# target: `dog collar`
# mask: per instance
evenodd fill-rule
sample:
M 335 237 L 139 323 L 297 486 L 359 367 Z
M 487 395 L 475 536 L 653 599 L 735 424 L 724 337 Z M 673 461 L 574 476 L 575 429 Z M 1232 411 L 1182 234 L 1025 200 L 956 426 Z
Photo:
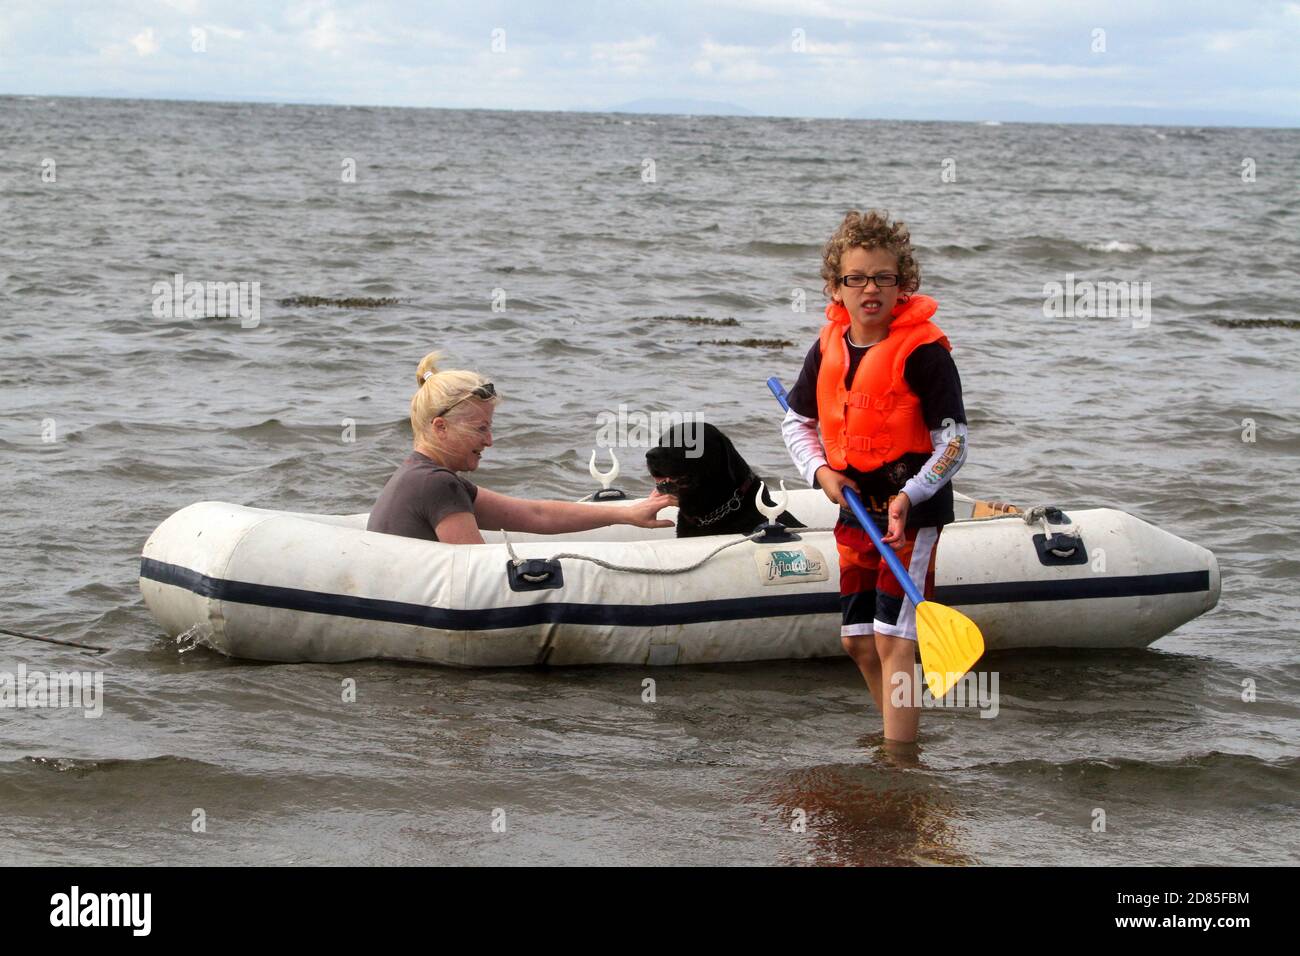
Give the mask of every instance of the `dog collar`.
M 687 515 L 682 515 L 682 520 L 691 525 L 705 527 L 715 524 L 729 513 L 739 510 L 743 505 L 744 498 L 756 479 L 752 472 L 736 490 L 728 501 L 705 516 L 697 518 Z

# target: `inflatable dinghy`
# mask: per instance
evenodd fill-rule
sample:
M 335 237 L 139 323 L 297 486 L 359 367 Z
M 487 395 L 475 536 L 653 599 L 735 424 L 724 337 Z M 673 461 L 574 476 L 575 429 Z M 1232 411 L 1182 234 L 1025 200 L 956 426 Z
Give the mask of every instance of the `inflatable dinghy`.
M 365 531 L 367 515 L 333 516 L 271 511 L 218 502 L 196 502 L 163 521 L 144 546 L 139 579 L 144 600 L 164 630 L 234 657 L 261 661 L 312 662 L 388 659 L 464 667 L 607 664 L 672 665 L 841 656 L 837 553 L 831 530 L 839 510 L 818 490 L 791 491 L 785 507 L 810 527 L 751 541 L 742 535 L 676 538 L 674 530 L 615 526 L 559 537 L 484 531 L 484 545 L 451 545 Z M 1135 648 L 1147 645 L 1215 606 L 1220 592 L 1219 566 L 1213 553 L 1119 510 L 1038 508 L 1022 512 L 956 495 L 958 520 L 944 528 L 938 547 L 935 601 L 961 610 L 981 627 L 988 651 L 1016 648 Z

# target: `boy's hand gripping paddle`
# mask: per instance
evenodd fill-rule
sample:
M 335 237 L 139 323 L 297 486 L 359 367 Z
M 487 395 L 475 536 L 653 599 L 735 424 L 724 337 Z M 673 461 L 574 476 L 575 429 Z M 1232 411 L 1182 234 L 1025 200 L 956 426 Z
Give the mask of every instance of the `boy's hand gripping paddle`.
M 935 698 L 943 697 L 979 659 L 985 651 L 984 640 L 978 628 L 968 617 L 953 609 L 924 599 L 892 548 L 882 543 L 880 531 L 865 511 L 857 494 L 851 488 L 842 487 L 841 494 L 915 607 L 922 667 L 928 687 Z M 768 378 L 767 385 L 784 409 L 788 409 L 787 393 L 778 378 Z

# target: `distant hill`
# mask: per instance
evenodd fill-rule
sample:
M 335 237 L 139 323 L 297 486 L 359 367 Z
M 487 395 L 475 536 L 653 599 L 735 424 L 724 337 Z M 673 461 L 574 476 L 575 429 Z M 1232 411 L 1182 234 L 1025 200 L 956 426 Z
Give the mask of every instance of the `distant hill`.
M 1289 129 L 1300 127 L 1300 115 L 1175 107 L 1135 107 L 1077 106 L 1054 108 L 1009 101 L 988 101 L 977 106 L 936 104 L 890 108 L 887 104 L 851 112 L 839 117 L 814 117 L 804 113 L 756 112 L 734 103 L 690 98 L 643 98 L 603 107 L 574 107 L 559 112 L 598 112 L 703 116 L 774 117 L 935 122 L 989 122 L 1059 124 L 1086 124 L 1197 127 L 1269 127 Z M 243 103 L 285 105 L 338 105 L 358 107 L 369 104 L 341 104 L 308 95 L 267 96 L 254 94 L 226 95 L 213 92 L 186 92 L 168 96 L 109 88 L 101 88 L 70 94 L 16 94 L 28 98 L 99 98 L 177 102 Z M 489 107 L 406 106 L 400 108 L 451 109 L 494 109 Z
M 1078 106 L 1053 108 L 1013 102 L 991 102 L 975 108 L 967 105 L 955 106 L 910 107 L 905 110 L 876 109 L 856 111 L 848 118 L 863 119 L 954 121 L 989 121 L 1064 124 L 1162 125 L 1188 127 L 1270 127 L 1293 128 L 1300 124 L 1300 116 L 1191 108 L 1168 107 L 1164 108 L 1093 106 Z
M 755 116 L 754 112 L 736 104 L 725 102 L 683 98 L 679 99 L 667 98 L 663 99 L 645 98 L 614 105 L 603 109 L 586 111 L 650 114 L 742 116 Z

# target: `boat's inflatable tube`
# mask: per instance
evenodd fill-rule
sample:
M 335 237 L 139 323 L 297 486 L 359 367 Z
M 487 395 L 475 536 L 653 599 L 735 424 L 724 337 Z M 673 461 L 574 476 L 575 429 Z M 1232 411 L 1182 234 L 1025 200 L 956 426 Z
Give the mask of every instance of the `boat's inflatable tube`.
M 514 591 L 510 582 L 508 550 L 497 532 L 484 545 L 456 546 L 364 531 L 366 515 L 320 516 L 262 510 L 218 502 L 200 502 L 171 515 L 149 538 L 143 550 L 140 585 L 146 603 L 169 636 L 186 635 L 232 657 L 281 662 L 392 659 L 468 667 L 556 664 L 693 664 L 840 655 L 837 553 L 830 531 L 806 533 L 787 543 L 742 542 L 717 554 L 696 570 L 679 574 L 615 572 L 585 560 L 563 558 L 550 586 Z M 1142 647 L 1216 605 L 1221 584 L 1214 554 L 1119 510 L 1091 509 L 1048 513 L 1030 523 L 1021 515 L 959 520 L 943 529 L 938 552 L 935 601 L 959 608 L 981 627 L 989 650 L 1036 647 Z M 676 539 L 671 528 L 651 531 L 621 526 L 563 537 L 509 535 L 519 558 L 548 558 L 563 551 L 626 566 L 667 569 L 689 566 L 735 536 Z M 832 526 L 837 509 L 817 490 L 791 492 L 788 509 L 812 527 Z

